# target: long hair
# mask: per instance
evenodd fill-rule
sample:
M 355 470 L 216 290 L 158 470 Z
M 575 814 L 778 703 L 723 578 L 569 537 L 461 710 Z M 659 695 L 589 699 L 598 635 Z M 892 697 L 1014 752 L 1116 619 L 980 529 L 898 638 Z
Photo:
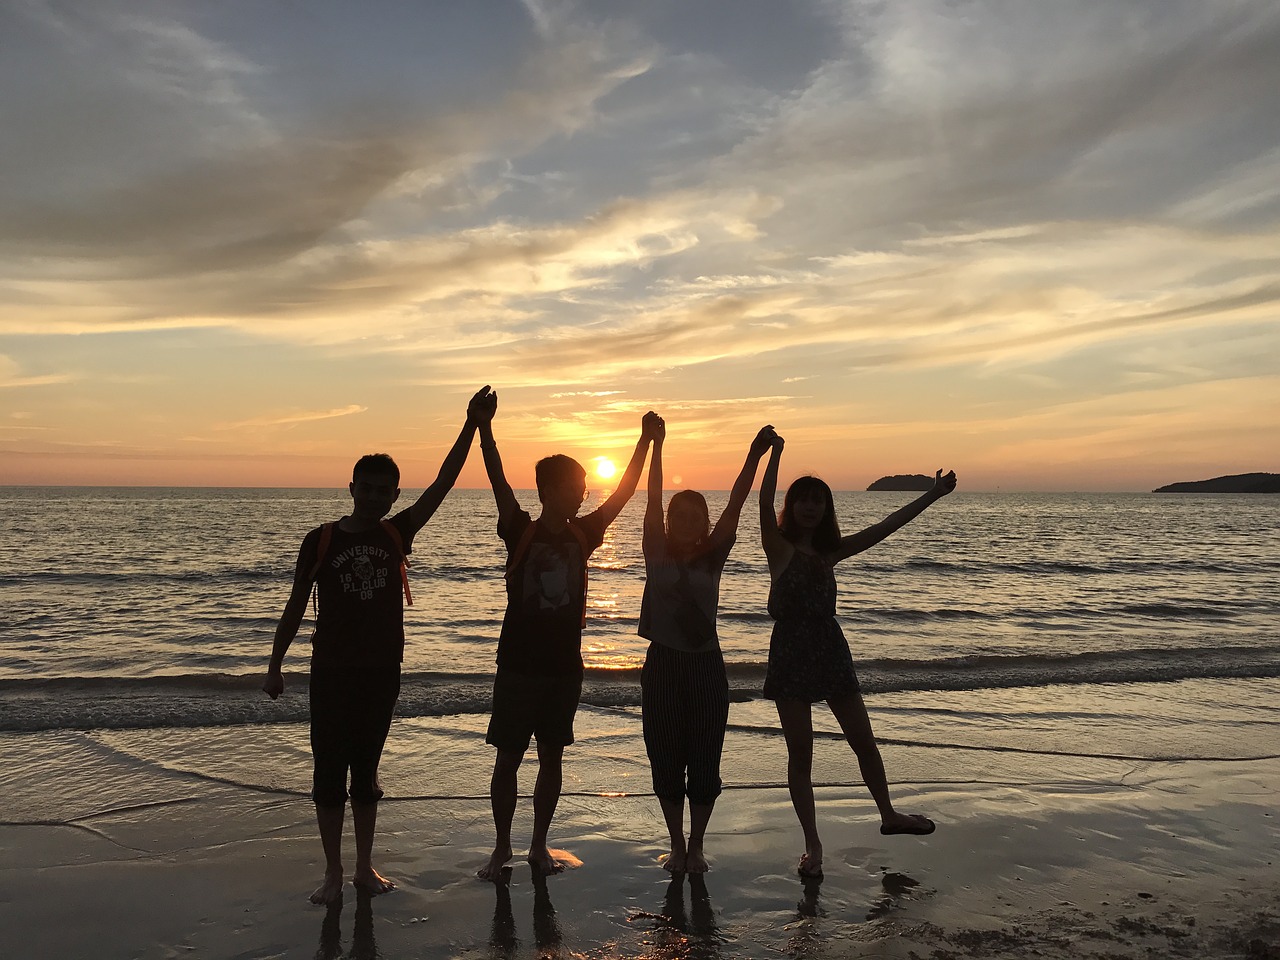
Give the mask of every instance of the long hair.
M 702 521 L 702 527 L 694 545 L 695 549 L 705 543 L 710 534 L 709 510 L 704 496 L 699 492 L 692 490 L 683 490 L 674 494 L 668 504 L 667 511 L 667 537 L 668 551 L 671 547 L 670 534 L 670 519 L 672 510 L 679 504 L 684 504 L 692 506 L 700 513 Z
M 812 544 L 817 551 L 825 553 L 836 549 L 840 542 L 840 531 L 836 517 L 832 492 L 829 486 L 819 478 L 810 475 L 798 478 L 790 485 L 785 494 L 783 508 L 778 518 L 779 531 L 793 544 L 800 536 L 794 513 L 795 501 L 808 498 L 818 492 L 825 501 L 825 512 L 812 536 Z

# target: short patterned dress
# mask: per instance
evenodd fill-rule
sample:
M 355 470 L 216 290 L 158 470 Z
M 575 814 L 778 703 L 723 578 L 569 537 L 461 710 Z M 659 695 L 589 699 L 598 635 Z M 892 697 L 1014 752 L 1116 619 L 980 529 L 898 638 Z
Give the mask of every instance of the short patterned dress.
M 850 650 L 836 619 L 836 584 L 833 567 L 819 556 L 797 550 L 771 588 L 767 608 L 775 622 L 772 633 L 763 696 L 773 700 L 796 700 L 813 703 L 845 695 L 859 690 Z

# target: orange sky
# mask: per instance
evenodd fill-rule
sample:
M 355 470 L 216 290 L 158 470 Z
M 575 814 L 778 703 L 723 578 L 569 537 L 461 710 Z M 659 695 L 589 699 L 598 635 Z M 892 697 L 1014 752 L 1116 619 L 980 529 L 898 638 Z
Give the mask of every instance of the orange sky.
M 442 18 L 410 3 L 374 19 L 340 5 L 297 18 L 271 6 L 229 10 L 107 1 L 90 5 L 22 4 L 7 15 L 10 56 L 0 60 L 0 106 L 7 146 L 0 154 L 0 484 L 340 486 L 360 453 L 385 449 L 404 464 L 406 487 L 429 482 L 475 388 L 491 382 L 503 397 L 496 427 L 515 484 L 531 485 L 533 460 L 552 451 L 625 461 L 646 408 L 667 417 L 669 472 L 702 489 L 727 488 L 757 427 L 772 422 L 788 441 L 783 476 L 815 471 L 840 489 L 860 489 L 880 475 L 954 468 L 967 490 L 1131 490 L 1231 473 L 1280 469 L 1280 114 L 1280 9 L 1273 2 L 970 5 L 962 18 L 946 0 L 894 5 L 581 4 L 458 5 Z M 483 485 L 476 459 L 461 483 Z

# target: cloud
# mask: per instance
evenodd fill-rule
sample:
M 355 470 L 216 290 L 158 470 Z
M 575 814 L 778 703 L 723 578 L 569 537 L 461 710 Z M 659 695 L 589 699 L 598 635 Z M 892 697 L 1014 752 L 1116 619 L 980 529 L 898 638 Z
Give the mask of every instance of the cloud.
M 294 425 L 349 416 L 366 412 L 368 407 L 353 404 L 340 408 L 323 411 L 312 411 L 254 418 L 233 423 L 217 424 L 214 429 L 223 430 L 235 430 L 247 428 L 256 428 Z
M 758 190 L 778 189 L 789 201 L 768 228 L 794 236 L 805 230 L 817 250 L 849 239 L 885 243 L 960 223 L 978 230 L 1001 229 L 1046 219 L 1153 214 L 1173 196 L 1194 191 L 1208 178 L 1273 146 L 1280 107 L 1262 93 L 1280 82 L 1280 61 L 1266 53 L 1280 42 L 1280 17 L 1273 5 L 1241 4 L 1230 13 L 1194 5 L 1067 5 L 1050 11 L 974 2 L 958 17 L 953 4 L 926 4 L 848 7 L 848 50 L 816 72 L 810 85 L 724 158 L 716 172 L 727 182 L 749 177 Z
M 146 165 L 133 162 L 111 124 L 69 124 L 57 135 L 75 156 L 97 157 L 92 177 L 56 167 L 66 152 L 42 138 L 46 117 L 20 111 L 10 132 L 21 143 L 27 130 L 40 133 L 23 168 L 43 168 L 42 182 L 77 184 L 73 191 L 52 191 L 9 179 L 0 196 L 0 280 L 15 286 L 36 277 L 38 299 L 50 309 L 28 304 L 18 328 L 31 329 L 69 300 L 97 302 L 64 324 L 85 329 L 171 320 L 175 312 L 196 317 L 216 316 L 217 307 L 278 312 L 288 277 L 333 276 L 316 290 L 332 293 L 346 269 L 370 256 L 368 245 L 383 243 L 378 221 L 401 233 L 414 209 L 431 217 L 433 199 L 481 161 L 527 149 L 587 122 L 593 103 L 646 65 L 598 29 L 571 28 L 524 59 L 505 94 L 489 102 L 406 106 L 396 97 L 373 111 L 331 110 L 322 121 L 265 121 L 231 82 L 258 69 L 176 23 L 86 16 L 70 30 L 31 30 L 55 63 L 69 63 L 86 45 L 96 53 L 107 83 L 95 85 L 108 116 L 148 115 L 157 129 L 133 134 L 160 146 Z M 225 292 L 221 305 L 212 295 L 202 304 L 199 288 L 183 310 L 161 297 L 139 300 L 115 293 L 126 285 L 173 287 L 190 282 Z M 202 124 L 217 128 L 216 141 L 185 149 L 189 127 Z M 172 103 L 174 92 L 206 91 L 198 103 Z M 415 242 L 435 247 L 429 230 Z
M 23 373 L 19 362 L 8 356 L 0 354 L 0 389 L 15 389 L 56 385 L 72 382 L 77 378 L 72 375 L 64 373 L 32 375 Z M 19 417 L 19 413 L 14 413 L 10 416 Z M 29 417 L 30 413 L 21 415 Z
M 201 327 L 198 342 L 281 352 L 305 390 L 340 360 L 358 387 L 371 375 L 427 395 L 492 380 L 521 428 L 590 429 L 629 443 L 635 406 L 668 404 L 713 441 L 776 409 L 823 432 L 856 418 L 872 423 L 927 422 L 919 397 L 945 393 L 947 408 L 985 424 L 991 410 L 1122 399 L 1134 392 L 1260 377 L 1280 346 L 1275 320 L 1280 283 L 1280 9 L 1262 0 L 1012 5 L 987 1 L 786 5 L 725 23 L 690 5 L 531 0 L 479 18 L 470 4 L 442 8 L 429 24 L 407 6 L 374 25 L 333 6 L 284 17 L 266 7 L 247 23 L 154 0 L 108 0 L 90 6 L 29 1 L 4 13 L 8 55 L 0 64 L 0 335 L 13 359 L 0 386 L 66 382 L 30 372 L 87 368 L 103 402 L 165 407 L 147 374 L 174 371 L 176 330 Z M 295 394 L 297 414 L 249 390 L 218 437 L 337 416 L 322 395 Z M 136 344 L 139 376 L 109 375 L 84 347 L 86 332 Z M 752 68 L 777 37 L 783 62 Z

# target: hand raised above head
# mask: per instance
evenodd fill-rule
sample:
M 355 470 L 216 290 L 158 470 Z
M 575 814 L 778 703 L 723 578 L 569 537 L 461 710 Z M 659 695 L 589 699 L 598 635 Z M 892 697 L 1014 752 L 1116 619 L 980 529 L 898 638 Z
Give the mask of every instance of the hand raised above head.
M 938 469 L 935 474 L 935 479 L 931 492 L 940 497 L 949 494 L 955 490 L 957 482 L 957 478 L 954 471 L 950 471 L 944 476 L 941 469 Z
M 772 425 L 764 425 L 758 432 L 751 442 L 750 449 L 751 454 L 755 456 L 761 456 L 770 449 L 773 445 L 774 440 L 777 436 Z
M 496 412 L 497 404 L 497 391 L 491 389 L 489 385 L 485 385 L 473 395 L 468 405 L 467 412 L 468 419 L 476 423 L 492 420 Z
M 661 439 L 665 437 L 665 420 L 655 412 L 650 410 L 642 417 L 642 437 L 649 439 Z

